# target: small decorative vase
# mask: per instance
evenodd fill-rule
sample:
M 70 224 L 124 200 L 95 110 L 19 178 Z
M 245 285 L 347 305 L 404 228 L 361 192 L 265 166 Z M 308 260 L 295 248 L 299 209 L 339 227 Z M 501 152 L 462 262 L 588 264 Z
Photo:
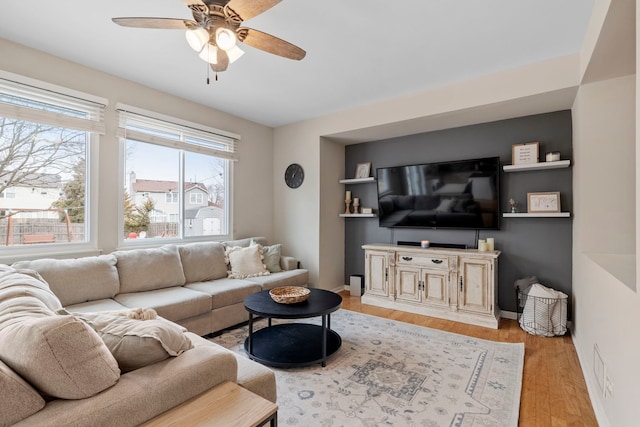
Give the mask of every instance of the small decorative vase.
M 512 206 L 511 209 L 511 213 L 517 213 L 517 210 L 515 206 Z

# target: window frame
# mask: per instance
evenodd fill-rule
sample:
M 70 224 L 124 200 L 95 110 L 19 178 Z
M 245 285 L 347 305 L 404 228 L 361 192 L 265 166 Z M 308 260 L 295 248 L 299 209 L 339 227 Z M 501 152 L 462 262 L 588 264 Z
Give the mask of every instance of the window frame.
M 119 115 L 119 126 L 116 133 L 119 141 L 120 172 L 119 177 L 119 199 L 118 246 L 122 248 L 135 247 L 153 247 L 168 244 L 203 241 L 224 241 L 232 238 L 233 228 L 233 165 L 238 160 L 236 148 L 240 139 L 239 135 L 182 119 L 124 104 L 118 103 L 115 108 Z M 194 236 L 185 236 L 186 221 L 184 217 L 185 209 L 185 198 L 178 196 L 179 204 L 179 237 L 169 238 L 125 239 L 124 232 L 124 222 L 125 160 L 126 143 L 127 139 L 172 148 L 179 150 L 180 158 L 179 172 L 181 183 L 185 182 L 184 172 L 185 152 L 208 155 L 221 158 L 225 161 L 225 210 L 224 214 L 227 225 L 226 234 Z M 186 142 L 182 144 L 178 141 L 168 141 L 160 137 L 155 137 L 148 135 L 144 138 L 140 138 L 140 133 L 127 131 L 123 125 L 127 115 L 150 119 L 150 122 L 165 122 L 168 128 L 183 127 L 198 133 L 214 135 L 229 144 L 231 151 L 226 151 Z M 181 194 L 185 196 L 188 192 L 183 190 Z M 184 184 L 178 187 L 184 189 Z
M 104 111 L 108 105 L 107 99 L 61 86 L 0 70 L 0 83 L 9 95 L 13 88 L 21 97 L 32 93 L 35 99 L 47 99 L 49 103 L 62 107 L 83 105 L 94 108 L 87 118 L 83 119 L 48 111 L 11 104 L 0 103 L 0 115 L 26 121 L 73 129 L 86 132 L 85 153 L 86 172 L 85 177 L 85 239 L 81 242 L 62 242 L 22 245 L 0 246 L 0 262 L 8 264 L 20 259 L 47 256 L 76 256 L 97 255 L 98 223 L 98 199 L 94 195 L 98 194 L 98 145 L 105 133 Z

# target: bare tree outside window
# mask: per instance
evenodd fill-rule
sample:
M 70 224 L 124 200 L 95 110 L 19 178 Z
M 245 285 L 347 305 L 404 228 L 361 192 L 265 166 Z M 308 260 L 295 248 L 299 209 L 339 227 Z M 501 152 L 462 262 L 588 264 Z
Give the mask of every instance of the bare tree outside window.
M 84 157 L 86 140 L 86 132 L 77 131 L 0 117 L 0 192 L 12 186 L 37 184 L 47 174 L 69 174 L 80 159 Z
M 86 167 L 87 132 L 52 126 L 4 117 L 0 117 L 0 193 L 13 195 L 12 197 L 0 199 L 0 245 L 10 245 L 28 243 L 48 243 L 84 240 Z

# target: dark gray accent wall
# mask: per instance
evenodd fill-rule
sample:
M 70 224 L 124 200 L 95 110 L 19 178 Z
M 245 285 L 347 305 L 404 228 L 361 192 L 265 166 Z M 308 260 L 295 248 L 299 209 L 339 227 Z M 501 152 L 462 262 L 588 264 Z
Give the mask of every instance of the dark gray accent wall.
M 540 142 L 540 156 L 542 161 L 547 151 L 560 151 L 562 160 L 572 160 L 572 126 L 571 111 L 561 111 L 438 131 L 347 146 L 345 153 L 345 167 L 347 178 L 353 177 L 357 163 L 372 161 L 372 175 L 376 175 L 376 169 L 383 167 L 499 156 L 504 165 L 511 164 L 512 144 L 536 141 Z M 494 237 L 496 249 L 502 251 L 499 261 L 499 308 L 508 311 L 516 312 L 516 299 L 513 284 L 516 279 L 531 275 L 537 276 L 542 284 L 564 292 L 571 296 L 572 276 L 572 218 L 501 218 L 500 230 L 480 230 L 479 238 Z M 466 244 L 471 248 L 476 246 L 476 230 L 419 229 L 389 228 L 379 227 L 378 218 L 345 218 L 345 283 L 349 283 L 349 275 L 364 273 L 364 252 L 360 246 L 371 243 L 396 243 L 400 241 L 418 241 L 427 239 L 433 242 Z M 572 212 L 572 168 L 549 170 L 501 173 L 501 212 L 509 212 L 509 197 L 520 201 L 519 212 L 526 212 L 527 192 L 561 191 L 561 210 Z M 377 188 L 375 184 L 352 184 L 344 186 L 361 200 L 361 206 L 377 208 Z

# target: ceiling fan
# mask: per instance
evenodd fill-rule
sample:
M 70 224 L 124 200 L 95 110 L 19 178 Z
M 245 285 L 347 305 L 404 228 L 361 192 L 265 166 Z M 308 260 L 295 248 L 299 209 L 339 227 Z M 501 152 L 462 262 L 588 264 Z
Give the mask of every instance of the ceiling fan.
M 277 4 L 282 0 L 182 0 L 192 12 L 194 20 L 184 19 L 141 17 L 128 17 L 112 18 L 113 23 L 127 27 L 161 29 L 179 29 L 186 30 L 187 43 L 198 53 L 200 58 L 209 63 L 215 73 L 225 71 L 229 65 L 245 53 L 237 46 L 237 42 L 243 43 L 266 52 L 294 60 L 302 60 L 306 54 L 304 50 L 288 42 L 269 34 L 251 28 L 241 27 L 243 22 L 264 12 Z

